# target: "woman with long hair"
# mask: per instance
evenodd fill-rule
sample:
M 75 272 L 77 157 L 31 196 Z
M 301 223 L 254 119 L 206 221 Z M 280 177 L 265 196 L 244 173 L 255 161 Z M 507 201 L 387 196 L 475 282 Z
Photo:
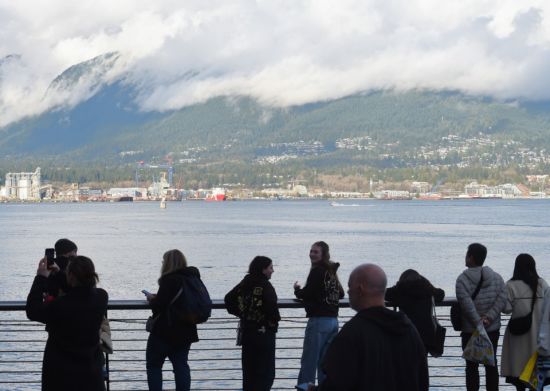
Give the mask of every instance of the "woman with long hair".
M 321 366 L 322 360 L 331 341 L 338 332 L 338 318 L 339 300 L 344 297 L 344 292 L 337 275 L 338 263 L 331 261 L 329 247 L 324 241 L 319 241 L 312 244 L 309 255 L 311 264 L 310 271 L 303 289 L 296 281 L 294 285 L 294 292 L 296 297 L 303 301 L 308 320 L 305 332 L 301 362 L 301 367 L 298 378 L 298 385 L 303 385 L 308 383 L 315 384 L 316 374 L 319 385 L 324 378 Z
M 429 352 L 435 344 L 435 327 L 432 316 L 433 314 L 433 302 L 441 302 L 445 295 L 444 290 L 434 287 L 429 280 L 413 269 L 408 269 L 402 273 L 396 285 L 386 290 L 385 299 L 392 305 L 400 308 L 409 318 L 415 326 L 421 337 L 427 352 Z
M 269 281 L 274 271 L 272 260 L 264 256 L 256 256 L 249 265 L 248 273 L 241 282 L 228 293 L 224 299 L 228 312 L 240 318 L 240 325 L 239 334 L 242 350 L 243 391 L 270 391 L 275 377 L 275 341 L 280 317 L 277 305 L 277 298 L 275 290 Z
M 501 376 L 506 376 L 506 382 L 515 385 L 517 390 L 524 390 L 528 387 L 518 379 L 530 356 L 537 350 L 537 340 L 543 307 L 544 297 L 548 289 L 547 283 L 538 275 L 534 258 L 528 254 L 519 254 L 516 259 L 512 278 L 506 284 L 508 299 L 504 313 L 511 313 L 511 319 L 506 328 L 502 347 L 501 368 Z M 515 319 L 527 316 L 528 319 L 530 314 L 530 327 L 526 330 L 520 330 L 521 334 L 512 326 Z
M 43 293 L 47 288 L 47 279 L 53 267 L 48 268 L 47 259 L 43 258 L 39 263 L 37 273 L 26 302 L 26 312 L 29 319 L 46 324 L 48 335 L 43 359 L 42 376 L 42 390 L 69 391 L 75 390 L 92 391 L 104 391 L 104 383 L 102 368 L 102 354 L 100 348 L 99 330 L 107 310 L 108 296 L 106 291 L 96 287 L 98 279 L 93 262 L 88 257 L 78 256 L 69 259 L 66 268 L 67 292 L 48 302 L 43 302 Z
M 147 342 L 146 355 L 147 380 L 150 391 L 162 391 L 162 367 L 167 357 L 172 363 L 177 391 L 189 391 L 191 382 L 190 369 L 188 363 L 188 356 L 191 344 L 198 341 L 197 327 L 193 324 L 175 324 L 171 322 L 168 313 L 168 308 L 173 302 L 185 281 L 185 276 L 195 276 L 200 278 L 200 274 L 197 268 L 187 265 L 187 260 L 181 251 L 175 249 L 164 252 L 161 270 L 161 274 L 158 282 L 159 286 L 157 294 L 147 294 L 147 299 L 150 304 L 154 317 L 158 317 L 151 331 Z

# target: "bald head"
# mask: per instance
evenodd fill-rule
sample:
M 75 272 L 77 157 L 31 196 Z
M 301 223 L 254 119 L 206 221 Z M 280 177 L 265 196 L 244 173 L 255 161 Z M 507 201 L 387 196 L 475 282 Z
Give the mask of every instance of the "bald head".
M 387 279 L 384 270 L 375 264 L 362 264 L 354 269 L 351 274 L 349 280 L 349 291 L 350 303 L 353 308 L 358 311 L 373 306 L 384 306 L 384 297 L 387 284 Z

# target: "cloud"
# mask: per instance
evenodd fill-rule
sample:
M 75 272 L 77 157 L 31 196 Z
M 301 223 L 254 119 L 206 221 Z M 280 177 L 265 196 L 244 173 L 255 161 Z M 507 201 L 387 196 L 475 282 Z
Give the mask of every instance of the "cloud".
M 56 93 L 48 90 L 51 81 L 72 65 L 112 52 L 121 54 L 112 71 L 94 75 L 106 83 L 122 78 L 138 87 L 137 103 L 144 110 L 171 110 L 222 95 L 249 95 L 267 105 L 284 106 L 331 99 L 374 89 L 406 90 L 411 89 L 459 90 L 471 94 L 482 94 L 504 99 L 550 99 L 550 4 L 545 0 L 452 0 L 442 3 L 436 0 L 294 0 L 235 0 L 230 2 L 222 0 L 199 1 L 85 0 L 69 3 L 64 0 L 51 0 L 47 2 L 0 0 L 0 115 L 0 126 L 55 107 L 74 104 L 89 97 L 97 80 L 82 79 L 78 88 Z

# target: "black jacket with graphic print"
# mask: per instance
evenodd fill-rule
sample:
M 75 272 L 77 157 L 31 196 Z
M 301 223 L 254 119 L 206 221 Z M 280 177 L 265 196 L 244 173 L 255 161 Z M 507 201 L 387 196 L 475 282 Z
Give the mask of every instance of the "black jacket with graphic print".
M 339 300 L 344 297 L 344 290 L 339 282 L 336 274 L 340 264 L 338 263 L 330 262 L 328 266 L 324 264 L 314 265 L 311 269 L 304 287 L 300 289 L 295 289 L 295 296 L 303 301 L 305 308 L 307 317 L 337 317 Z
M 258 276 L 247 274 L 242 281 L 227 294 L 224 299 L 226 305 L 227 311 L 241 319 L 241 327 L 244 329 L 250 328 L 259 329 L 263 327 L 272 330 L 276 332 L 278 328 L 278 323 L 281 318 L 279 312 L 277 304 L 277 296 L 273 287 L 267 278 L 264 275 Z

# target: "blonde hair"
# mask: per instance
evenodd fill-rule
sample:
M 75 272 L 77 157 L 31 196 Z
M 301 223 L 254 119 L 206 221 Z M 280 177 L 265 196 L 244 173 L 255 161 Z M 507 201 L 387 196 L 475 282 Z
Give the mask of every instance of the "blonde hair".
M 163 262 L 161 268 L 161 277 L 166 274 L 173 272 L 177 270 L 184 269 L 187 265 L 187 261 L 185 257 L 181 251 L 176 249 L 168 251 L 164 253 L 163 258 Z

